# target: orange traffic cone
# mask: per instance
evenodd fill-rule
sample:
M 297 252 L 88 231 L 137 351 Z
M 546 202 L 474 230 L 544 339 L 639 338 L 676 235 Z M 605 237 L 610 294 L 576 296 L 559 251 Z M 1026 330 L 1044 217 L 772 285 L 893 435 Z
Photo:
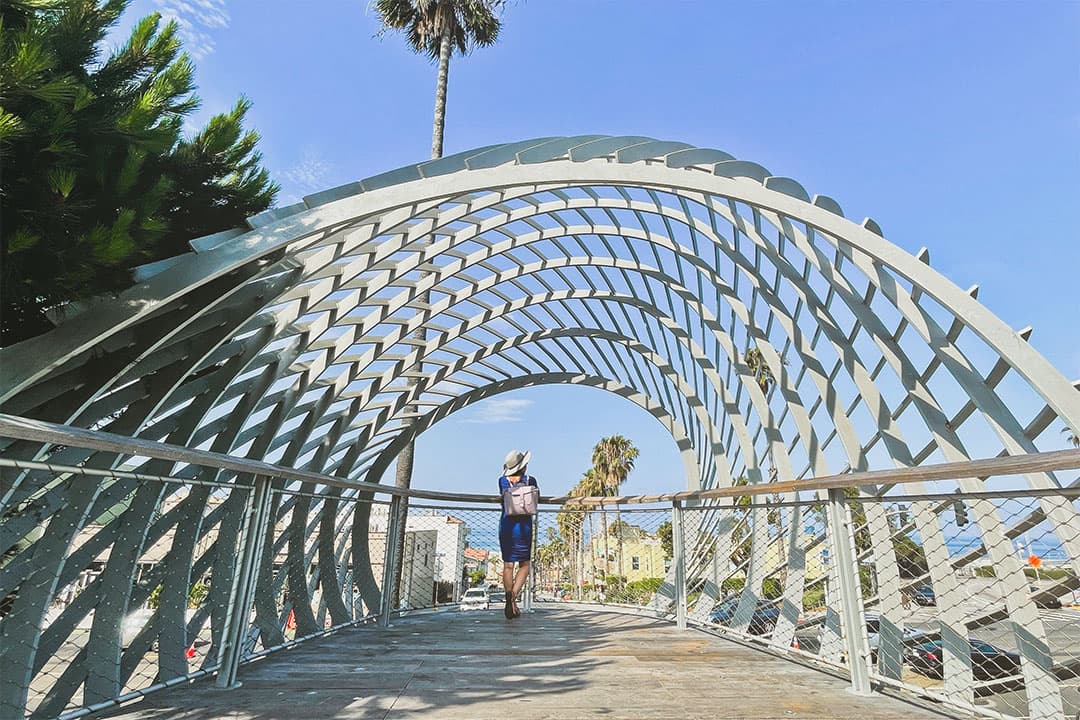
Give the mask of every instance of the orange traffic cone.
M 797 650 L 800 649 L 800 648 L 797 636 L 796 635 L 793 639 L 791 646 L 792 648 Z

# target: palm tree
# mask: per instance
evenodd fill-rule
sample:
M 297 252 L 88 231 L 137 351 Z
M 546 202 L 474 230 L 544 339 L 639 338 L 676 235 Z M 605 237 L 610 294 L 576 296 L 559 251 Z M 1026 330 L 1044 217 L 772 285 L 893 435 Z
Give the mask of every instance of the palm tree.
M 571 491 L 571 495 L 578 497 L 594 497 L 603 495 L 603 485 L 599 477 L 591 467 L 583 476 Z M 592 579 L 593 591 L 597 583 L 597 575 L 593 543 L 597 535 L 595 531 L 593 520 L 593 514 L 591 506 L 582 506 L 585 510 L 585 516 L 584 520 L 588 522 L 589 530 L 589 553 L 592 572 Z M 603 548 L 605 557 L 604 562 L 604 575 L 607 575 L 607 549 L 606 513 L 602 505 L 601 508 Z M 584 537 L 582 537 L 582 550 L 584 553 Z
M 1062 434 L 1066 436 L 1067 441 L 1075 448 L 1080 448 L 1080 433 L 1067 426 L 1062 429 Z
M 771 386 L 775 384 L 775 378 L 771 369 L 764 359 L 760 350 L 756 347 L 747 350 L 744 356 L 746 364 L 753 374 L 756 382 L 764 394 L 767 393 Z
M 502 24 L 498 14 L 505 0 L 372 0 L 382 26 L 381 34 L 390 31 L 402 31 L 411 50 L 438 62 L 438 69 L 431 152 L 431 159 L 442 158 L 445 121 L 446 95 L 450 60 L 454 51 L 464 56 L 474 48 L 491 46 L 496 42 Z M 398 487 L 410 488 L 415 448 L 411 440 L 398 456 L 395 482 Z M 394 581 L 394 604 L 399 600 L 401 568 L 399 563 Z M 414 333 L 414 339 L 424 342 L 427 333 L 422 327 Z M 402 557 L 404 546 L 404 532 L 398 539 L 398 557 Z M 407 498 L 402 498 L 402 513 L 406 518 L 408 509 Z M 430 293 L 424 293 L 422 303 L 430 304 Z M 411 387 L 419 381 L 415 376 L 408 381 Z M 405 423 L 412 424 L 411 417 Z
M 600 478 L 602 496 L 618 495 L 621 487 L 634 467 L 634 463 L 640 452 L 626 437 L 615 435 L 601 440 L 594 448 L 592 457 L 593 471 Z M 616 536 L 618 555 L 618 576 L 623 577 L 622 536 L 621 530 Z M 620 506 L 616 504 L 617 527 L 622 527 Z M 606 538 L 607 534 L 605 517 L 605 562 L 607 557 Z
M 432 159 L 442 158 L 447 84 L 451 56 L 455 52 L 465 56 L 474 48 L 491 46 L 497 41 L 501 26 L 499 14 L 505 0 L 374 0 L 374 7 L 383 26 L 382 32 L 393 30 L 402 32 L 410 49 L 438 63 L 438 70 L 432 141 Z
M 558 533 L 564 538 L 566 558 L 569 563 L 570 580 L 575 587 L 575 597 L 581 582 L 578 571 L 580 566 L 578 555 L 579 541 L 581 526 L 581 514 L 569 511 L 570 503 L 567 503 L 562 510 L 556 514 L 556 523 L 558 527 Z

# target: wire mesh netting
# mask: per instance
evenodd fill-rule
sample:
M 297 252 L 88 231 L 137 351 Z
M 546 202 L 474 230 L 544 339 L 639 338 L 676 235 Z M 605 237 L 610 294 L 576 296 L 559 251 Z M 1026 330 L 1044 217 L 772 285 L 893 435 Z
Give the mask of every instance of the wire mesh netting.
M 827 494 L 760 494 L 693 502 L 681 507 L 623 504 L 546 506 L 528 523 L 532 538 L 530 576 L 516 578 L 525 608 L 574 601 L 677 618 L 683 602 L 689 623 L 849 672 L 863 658 L 873 680 L 979 713 L 1018 718 L 1072 717 L 1080 711 L 1080 527 L 1070 520 L 1080 506 L 1074 489 L 966 491 L 912 494 L 848 488 Z M 4 468 L 5 480 L 21 472 L 4 502 L 5 553 L 0 568 L 0 629 L 4 636 L 4 672 L 0 678 L 6 698 L 22 692 L 26 717 L 56 717 L 219 669 L 227 653 L 230 623 L 239 622 L 240 658 L 252 659 L 282 647 L 387 612 L 499 610 L 505 601 L 499 506 L 412 500 L 396 522 L 392 504 L 350 489 L 197 472 L 191 468 L 174 477 L 72 468 L 61 471 Z M 401 579 L 387 589 L 388 562 L 394 558 Z M 244 556 L 253 558 L 248 577 L 242 570 Z
M 1047 521 L 1077 501 L 1052 492 L 1036 497 L 1020 492 L 924 495 L 910 500 L 901 495 L 870 497 L 850 488 L 845 491 L 843 529 L 831 526 L 827 500 L 786 501 L 779 496 L 733 498 L 728 505 L 683 510 L 682 534 L 686 549 L 688 620 L 845 670 L 849 663 L 849 640 L 867 661 L 872 679 L 983 714 L 1016 717 L 1072 717 L 1080 711 L 1080 594 L 1074 549 L 1080 540 L 1078 525 Z M 862 627 L 843 606 L 839 584 L 845 571 L 855 584 Z M 842 567 L 838 542 L 851 546 L 851 567 Z M 670 608 L 671 602 L 652 601 L 656 609 Z
M 648 606 L 664 583 L 672 562 L 672 528 L 670 508 L 653 509 L 637 507 L 604 506 L 595 508 L 570 507 L 541 512 L 538 518 L 538 543 L 535 555 L 538 590 L 546 600 L 590 601 L 618 605 Z
M 404 610 L 439 607 L 459 604 L 470 588 L 493 591 L 482 601 L 466 603 L 469 609 L 491 609 L 502 599 L 493 596 L 502 585 L 499 545 L 499 528 L 500 512 L 497 506 L 483 507 L 460 505 L 437 505 L 413 502 L 409 505 L 400 556 L 400 585 L 397 589 L 395 607 Z
M 1030 497 L 992 494 L 988 497 L 940 496 L 908 502 L 850 501 L 871 657 L 877 677 L 921 689 L 925 693 L 1012 716 L 1075 716 L 1080 710 L 1080 582 L 1077 575 L 1075 548 L 1080 541 L 1080 527 L 1075 523 L 1054 523 L 1047 521 L 1074 502 L 1055 494 Z
M 64 471 L 3 467 L 6 494 L 3 517 L 4 552 L 0 565 L 0 631 L 3 635 L 2 699 L 28 717 L 49 718 L 107 704 L 175 680 L 216 671 L 221 663 L 230 616 L 236 612 L 246 623 L 240 656 L 249 658 L 290 641 L 373 616 L 380 606 L 381 567 L 385 563 L 386 505 L 332 488 L 297 489 L 271 479 L 265 526 L 258 533 L 249 527 L 255 515 L 252 478 L 216 479 L 216 471 L 186 470 L 176 477 L 64 467 Z M 250 605 L 239 608 L 242 555 L 255 551 Z M 248 548 L 247 537 L 262 539 L 257 549 Z

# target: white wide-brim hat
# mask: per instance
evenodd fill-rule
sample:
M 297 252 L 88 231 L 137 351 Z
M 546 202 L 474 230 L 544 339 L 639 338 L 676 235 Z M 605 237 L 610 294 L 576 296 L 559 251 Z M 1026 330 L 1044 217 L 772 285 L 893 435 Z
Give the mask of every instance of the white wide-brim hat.
M 507 455 L 504 461 L 503 470 L 505 475 L 514 475 L 521 471 L 528 463 L 531 457 L 531 452 L 527 451 L 523 452 L 518 450 L 512 450 Z

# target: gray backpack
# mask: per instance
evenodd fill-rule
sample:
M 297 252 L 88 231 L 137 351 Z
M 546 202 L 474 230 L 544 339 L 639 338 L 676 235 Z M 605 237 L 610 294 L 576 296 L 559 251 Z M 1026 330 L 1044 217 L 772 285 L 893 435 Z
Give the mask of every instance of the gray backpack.
M 539 489 L 535 486 L 529 485 L 527 479 L 515 484 L 511 483 L 510 487 L 503 491 L 502 495 L 503 513 L 508 516 L 527 516 L 536 515 L 539 497 Z

